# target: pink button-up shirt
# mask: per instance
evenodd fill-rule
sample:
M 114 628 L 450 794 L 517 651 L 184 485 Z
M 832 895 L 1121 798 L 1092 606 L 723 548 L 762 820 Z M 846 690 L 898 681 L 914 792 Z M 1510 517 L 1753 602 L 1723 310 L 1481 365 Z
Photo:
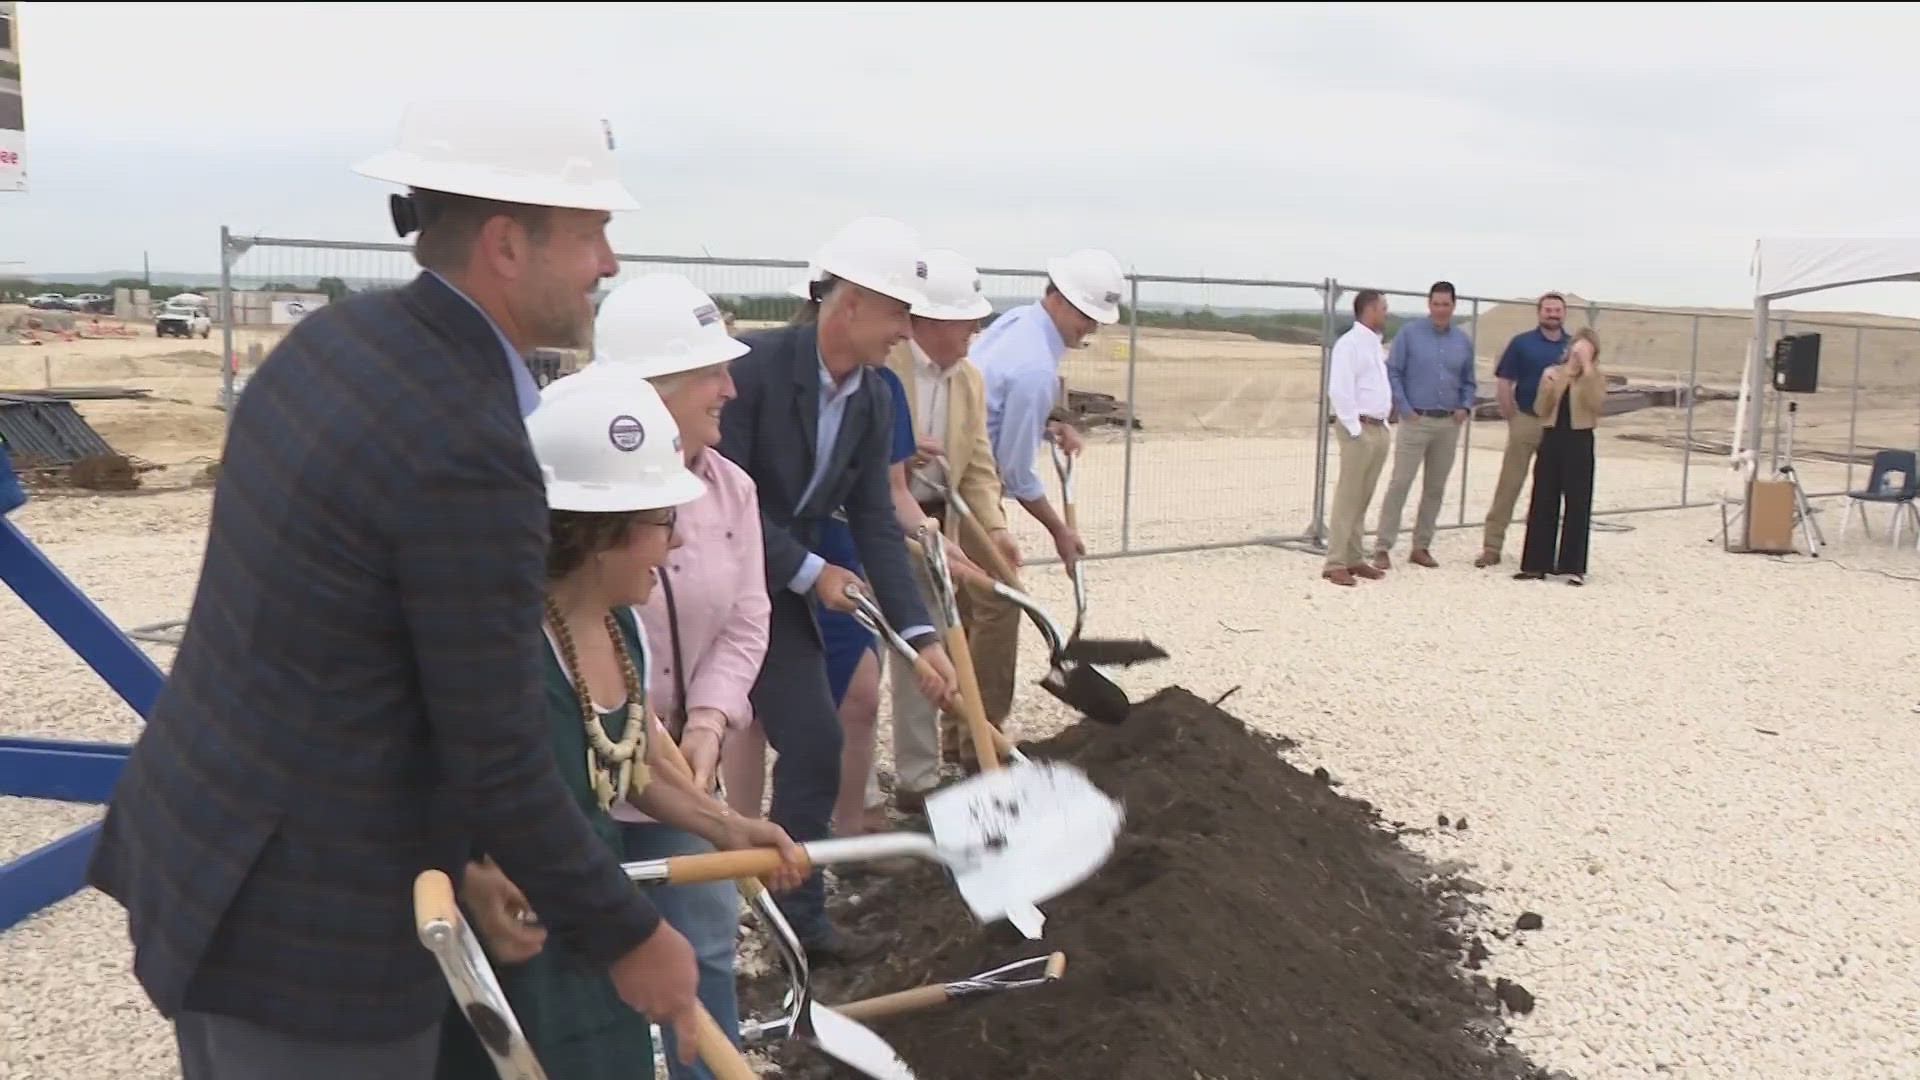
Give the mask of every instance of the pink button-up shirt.
M 687 712 L 704 707 L 718 710 L 732 729 L 745 729 L 754 718 L 748 695 L 757 677 L 768 644 L 770 601 L 766 587 L 761 524 L 755 484 L 745 471 L 716 451 L 708 448 L 689 465 L 708 486 L 707 494 L 678 508 L 676 531 L 683 545 L 670 552 L 659 573 L 671 584 L 676 619 L 670 624 L 664 587 L 656 587 L 640 614 L 649 645 L 650 699 L 656 712 L 672 728 L 679 716 L 678 681 L 687 684 Z M 673 640 L 676 629 L 687 673 L 675 673 Z M 690 722 L 724 736 L 725 732 L 703 717 Z

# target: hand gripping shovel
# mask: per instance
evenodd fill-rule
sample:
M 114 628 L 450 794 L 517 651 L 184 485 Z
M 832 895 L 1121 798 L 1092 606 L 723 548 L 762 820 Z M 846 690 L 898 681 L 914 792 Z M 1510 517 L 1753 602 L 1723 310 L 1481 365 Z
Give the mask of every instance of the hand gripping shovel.
M 439 869 L 428 869 L 417 876 L 414 885 L 415 922 L 421 943 L 434 955 L 455 998 L 501 1076 L 507 1080 L 547 1080 L 547 1074 L 537 1060 L 477 939 L 457 907 L 451 878 Z M 755 1080 L 754 1072 L 705 1009 L 698 1005 L 699 1057 L 719 1080 Z
M 1005 918 L 1030 938 L 1038 938 L 1044 919 L 1034 906 L 1073 887 L 1103 865 L 1111 854 L 1125 816 L 1120 804 L 1097 789 L 1080 769 L 1063 762 L 1026 762 L 977 775 L 930 794 L 925 803 L 931 834 L 900 832 L 817 841 L 800 845 L 813 866 L 911 856 L 938 862 L 948 867 L 963 899 L 982 923 Z M 679 884 L 768 874 L 780 865 L 778 853 L 768 848 L 657 859 L 625 864 L 630 877 L 639 882 Z
M 1066 965 L 1066 954 L 1058 952 L 1045 956 L 1033 957 L 947 983 L 931 984 L 843 1004 L 833 1010 L 841 1017 L 865 1021 L 938 1007 L 949 1003 L 1050 984 L 1063 976 Z M 749 1046 L 785 1037 L 790 1021 L 786 1018 L 743 1024 L 742 1039 Z

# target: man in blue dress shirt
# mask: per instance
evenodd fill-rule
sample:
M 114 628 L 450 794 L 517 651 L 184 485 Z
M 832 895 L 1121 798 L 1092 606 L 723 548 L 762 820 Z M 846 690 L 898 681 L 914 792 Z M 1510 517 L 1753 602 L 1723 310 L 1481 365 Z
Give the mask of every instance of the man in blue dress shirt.
M 1398 538 L 1405 503 L 1417 472 L 1424 472 L 1409 560 L 1424 567 L 1438 566 L 1429 551 L 1462 428 L 1476 400 L 1473 341 L 1452 320 L 1457 294 L 1449 281 L 1432 284 L 1427 298 L 1429 317 L 1404 324 L 1391 343 L 1387 366 L 1397 422 L 1393 471 L 1380 511 L 1373 565 L 1380 570 L 1390 569 L 1390 552 Z

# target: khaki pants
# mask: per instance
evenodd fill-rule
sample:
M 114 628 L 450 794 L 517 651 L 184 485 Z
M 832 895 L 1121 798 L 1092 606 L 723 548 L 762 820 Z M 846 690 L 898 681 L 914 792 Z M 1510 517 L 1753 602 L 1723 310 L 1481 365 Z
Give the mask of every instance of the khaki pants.
M 890 667 L 896 789 L 924 792 L 937 786 L 943 745 L 957 760 L 970 759 L 972 749 L 963 724 L 956 715 L 936 716 L 934 708 L 918 690 L 911 666 L 894 658 Z M 976 589 L 956 583 L 960 610 L 988 721 L 1000 729 L 1011 708 L 1016 672 L 1020 608 L 996 595 L 982 597 Z M 924 600 L 938 625 L 940 605 L 934 598 L 924 567 L 916 559 L 915 574 Z M 985 564 L 974 545 L 963 538 L 961 548 L 976 563 Z
M 1404 507 L 1417 471 L 1423 474 L 1422 490 L 1416 513 L 1412 544 L 1414 551 L 1429 548 L 1435 536 L 1438 516 L 1463 425 L 1450 417 L 1416 416 L 1400 422 L 1395 435 L 1392 473 L 1380 510 L 1375 548 L 1380 551 L 1390 551 L 1398 539 Z
M 1333 429 L 1339 442 L 1339 473 L 1329 524 L 1327 569 L 1359 565 L 1364 559 L 1361 543 L 1365 512 L 1375 490 L 1389 452 L 1390 441 L 1385 426 L 1377 423 L 1362 423 L 1360 436 L 1351 436 L 1345 427 L 1336 421 Z
M 1504 539 L 1520 494 L 1525 485 L 1542 438 L 1542 422 L 1532 414 L 1518 411 L 1508 422 L 1508 434 L 1492 504 L 1484 525 L 1483 550 L 1499 555 L 1503 549 Z

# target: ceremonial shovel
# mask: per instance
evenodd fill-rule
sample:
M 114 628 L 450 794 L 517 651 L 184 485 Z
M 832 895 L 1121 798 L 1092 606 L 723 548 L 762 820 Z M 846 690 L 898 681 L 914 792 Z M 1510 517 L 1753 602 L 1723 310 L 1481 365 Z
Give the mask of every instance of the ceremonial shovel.
M 434 955 L 455 998 L 501 1076 L 507 1080 L 548 1080 L 547 1074 L 537 1060 L 477 938 L 458 910 L 450 877 L 439 869 L 428 869 L 417 876 L 414 885 L 415 922 L 420 940 Z M 698 1006 L 698 1056 L 719 1080 L 756 1080 L 753 1070 L 703 1007 Z
M 951 1002 L 1044 985 L 1056 981 L 1065 973 L 1066 954 L 1058 952 L 1015 962 L 992 970 L 943 984 L 931 984 L 843 1004 L 832 1010 L 842 1018 L 864 1021 L 940 1006 Z M 743 1024 L 742 1041 L 752 1045 L 785 1036 L 791 1022 L 788 1018 Z
M 960 894 L 978 920 L 989 923 L 1004 917 L 1030 938 L 1039 938 L 1043 917 L 1034 906 L 1076 885 L 1102 866 L 1111 854 L 1125 817 L 1120 804 L 1097 789 L 1079 768 L 1059 762 L 1017 762 L 1008 768 L 982 773 L 928 795 L 925 804 L 931 834 L 902 832 L 815 841 L 799 845 L 812 865 L 913 857 L 939 862 L 950 870 Z M 773 849 L 751 849 L 626 863 L 627 873 L 636 882 L 683 884 L 772 873 L 782 862 Z

